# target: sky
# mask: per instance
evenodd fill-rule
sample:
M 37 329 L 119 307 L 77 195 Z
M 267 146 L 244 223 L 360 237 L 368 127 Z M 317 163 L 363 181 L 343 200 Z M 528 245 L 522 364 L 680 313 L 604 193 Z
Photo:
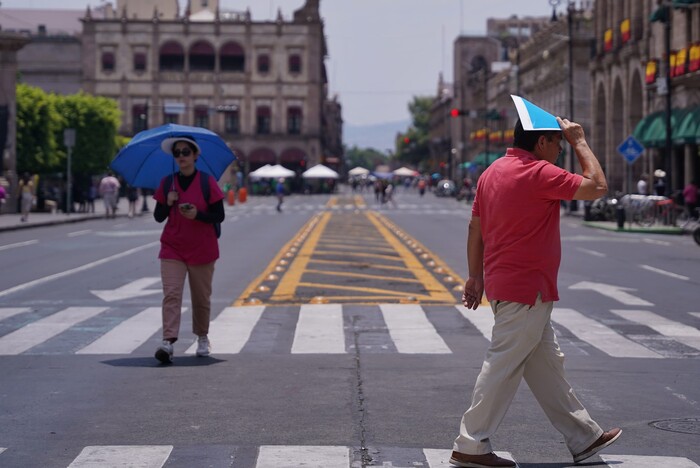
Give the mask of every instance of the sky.
M 550 0 L 321 0 L 321 14 L 324 20 L 328 51 L 326 64 L 329 81 L 329 96 L 338 95 L 345 123 L 355 126 L 372 125 L 409 120 L 408 104 L 415 95 L 427 96 L 436 95 L 439 73 L 443 73 L 446 81 L 452 82 L 452 45 L 457 35 L 485 35 L 487 18 L 506 18 L 512 16 L 551 16 Z M 274 19 L 279 8 L 285 19 L 290 19 L 294 11 L 304 4 L 304 0 L 220 0 L 220 8 L 242 11 L 249 7 L 254 21 Z M 0 0 L 0 8 L 84 9 L 88 5 L 97 6 L 105 0 Z M 561 0 L 557 11 L 564 12 L 566 0 Z M 186 0 L 180 0 L 181 7 Z

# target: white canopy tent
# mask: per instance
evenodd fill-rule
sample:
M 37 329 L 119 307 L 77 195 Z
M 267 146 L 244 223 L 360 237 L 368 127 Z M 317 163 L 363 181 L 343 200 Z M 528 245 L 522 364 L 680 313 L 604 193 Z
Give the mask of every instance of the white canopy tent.
M 348 175 L 353 176 L 361 176 L 369 174 L 369 170 L 363 167 L 358 166 L 348 171 Z
M 273 166 L 268 164 L 250 173 L 249 176 L 256 179 L 269 178 L 282 178 L 293 177 L 295 174 L 295 172 L 282 166 L 278 164 Z
M 417 175 L 417 171 L 410 169 L 406 167 L 401 167 L 401 168 L 394 170 L 393 173 L 394 175 L 404 177 L 413 177 Z
M 309 169 L 302 174 L 302 178 L 308 178 L 331 179 L 335 179 L 339 178 L 339 174 L 335 171 L 322 164 L 318 164 Z

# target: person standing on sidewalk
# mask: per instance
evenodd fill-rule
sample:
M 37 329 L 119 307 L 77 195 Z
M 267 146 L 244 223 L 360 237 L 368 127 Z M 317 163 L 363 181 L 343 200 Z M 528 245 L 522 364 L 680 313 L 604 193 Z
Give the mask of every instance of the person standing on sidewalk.
M 106 214 L 106 218 L 115 218 L 116 214 L 120 185 L 118 180 L 110 170 L 106 176 L 101 179 L 99 186 L 99 193 L 103 200 Z
M 35 193 L 34 184 L 31 175 L 25 172 L 19 182 L 19 190 L 21 214 L 21 222 L 27 222 L 30 211 L 34 202 Z
M 485 291 L 495 318 L 491 343 L 473 391 L 471 405 L 462 417 L 459 434 L 455 441 L 450 463 L 459 467 L 516 467 L 515 463 L 493 453 L 490 439 L 502 421 L 523 377 L 549 420 L 562 435 L 576 464 L 616 441 L 622 431 L 617 427 L 605 433 L 589 415 L 566 380 L 563 359 L 550 319 L 554 303 L 558 299 L 557 278 L 561 255 L 559 221 L 561 200 L 593 200 L 607 193 L 607 180 L 598 161 L 586 142 L 583 130 L 579 124 L 551 116 L 547 131 L 525 130 L 521 121 L 525 120 L 516 101 L 520 118 L 515 126 L 514 146 L 484 172 L 478 182 L 467 243 L 469 273 L 461 299 L 465 307 L 476 310 Z M 573 174 L 554 165 L 562 150 L 562 137 L 572 145 L 582 168 L 582 175 Z M 552 130 L 557 123 L 560 130 Z
M 213 176 L 197 171 L 195 163 L 201 151 L 193 137 L 166 138 L 161 145 L 162 150 L 174 157 L 180 172 L 164 177 L 154 195 L 157 204 L 154 210 L 154 219 L 160 223 L 167 219 L 161 238 L 161 248 L 160 253 L 162 286 L 164 295 L 162 303 L 163 341 L 156 351 L 155 358 L 165 364 L 171 363 L 173 358 L 173 344 L 178 340 L 185 277 L 188 277 L 192 303 L 192 322 L 193 332 L 198 338 L 196 355 L 200 357 L 209 356 L 211 347 L 208 337 L 210 321 L 210 302 L 215 261 L 219 258 L 218 242 L 214 224 L 223 222 L 225 215 L 223 203 L 224 196 Z M 202 189 L 208 183 L 208 197 Z
M 281 209 L 284 199 L 284 193 L 285 189 L 284 185 L 285 179 L 283 178 L 279 178 L 276 184 L 275 191 L 278 201 L 276 208 L 279 213 L 283 210 Z

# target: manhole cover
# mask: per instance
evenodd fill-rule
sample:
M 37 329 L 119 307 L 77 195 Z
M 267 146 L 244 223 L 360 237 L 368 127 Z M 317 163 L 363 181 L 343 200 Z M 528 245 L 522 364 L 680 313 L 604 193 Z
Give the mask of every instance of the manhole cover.
M 671 419 L 655 421 L 651 422 L 650 425 L 658 429 L 673 432 L 691 434 L 700 434 L 700 418 L 681 418 L 677 419 Z

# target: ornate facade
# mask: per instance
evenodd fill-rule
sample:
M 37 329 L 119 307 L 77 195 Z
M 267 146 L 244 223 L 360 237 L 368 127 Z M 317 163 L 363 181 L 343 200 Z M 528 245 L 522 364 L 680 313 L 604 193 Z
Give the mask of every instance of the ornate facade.
M 342 160 L 340 104 L 327 99 L 327 80 L 324 61 L 327 53 L 322 20 L 319 13 L 319 0 L 309 0 L 286 21 L 279 12 L 276 21 L 253 22 L 249 12 L 221 12 L 216 1 L 188 2 L 184 17 L 166 15 L 154 8 L 144 17 L 145 8 L 132 8 L 141 0 L 121 0 L 115 10 L 98 17 L 88 10 L 83 20 L 82 45 L 83 90 L 92 94 L 110 97 L 118 101 L 123 114 L 121 133 L 132 135 L 146 128 L 172 123 L 206 127 L 222 136 L 238 156 L 245 174 L 263 165 L 280 163 L 297 172 L 318 163 L 325 163 L 336 168 Z

